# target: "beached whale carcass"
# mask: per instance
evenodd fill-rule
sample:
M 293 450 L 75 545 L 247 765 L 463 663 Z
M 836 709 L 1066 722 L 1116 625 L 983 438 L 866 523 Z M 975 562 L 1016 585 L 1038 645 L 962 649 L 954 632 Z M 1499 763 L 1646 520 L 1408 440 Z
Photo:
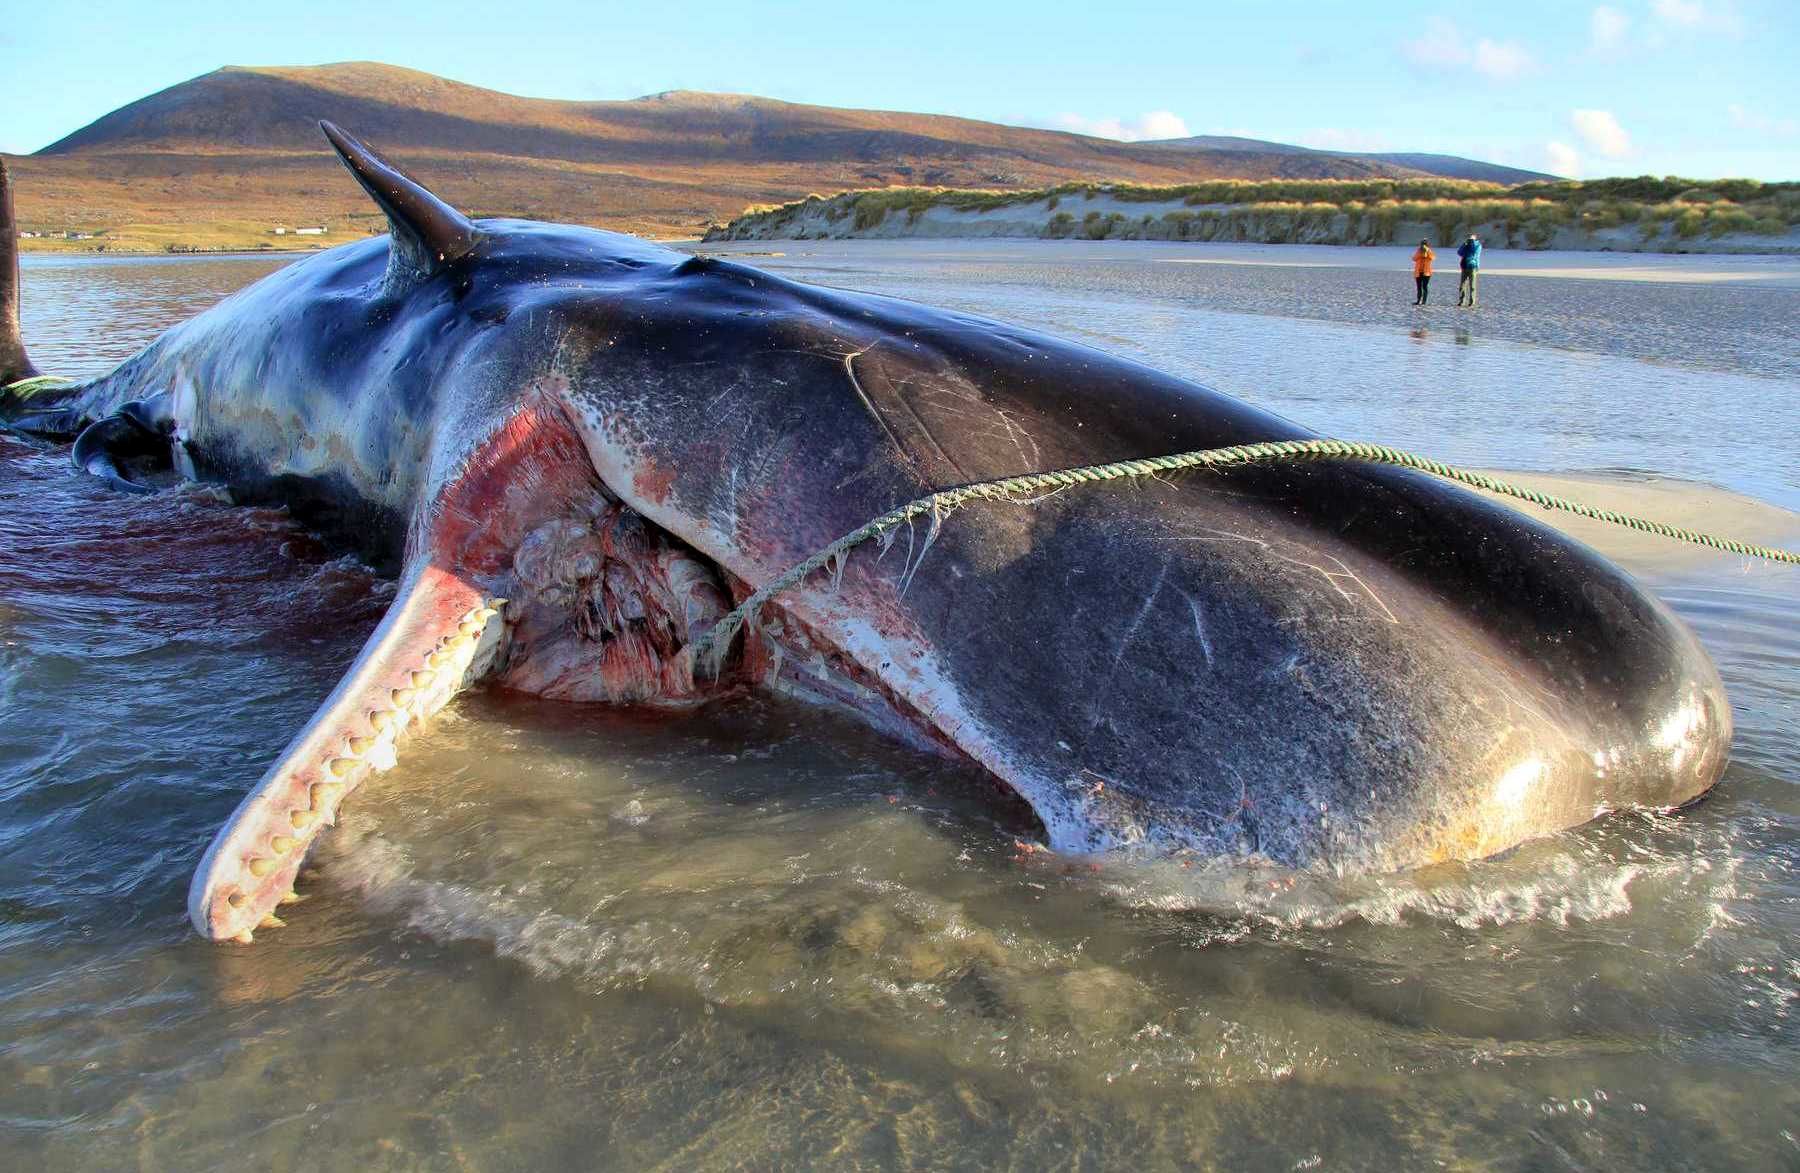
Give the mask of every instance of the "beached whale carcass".
M 1684 803 L 1718 779 L 1730 742 L 1730 714 L 1715 670 L 1687 627 L 1595 552 L 1519 514 L 1423 475 L 1346 461 L 1260 466 L 1068 490 L 1026 503 L 976 503 L 781 595 L 715 677 L 694 671 L 691 645 L 736 599 L 865 519 L 941 486 L 1050 468 L 1310 434 L 1208 388 L 1014 326 L 886 298 L 817 288 L 595 229 L 465 218 L 345 134 L 325 126 L 334 148 L 390 218 L 392 233 L 297 261 L 166 334 L 106 377 L 58 390 L 20 384 L 3 403 L 13 427 L 75 437 L 79 466 L 127 486 L 170 470 L 228 486 L 239 501 L 277 502 L 401 577 L 393 607 L 340 684 L 232 815 L 200 863 L 189 897 L 192 922 L 206 936 L 247 940 L 290 890 L 308 845 L 352 787 L 392 763 L 400 736 L 473 680 L 574 701 L 682 705 L 745 685 L 775 688 L 853 710 L 898 737 L 979 763 L 1030 804 L 1057 850 L 1189 850 L 1341 871 L 1392 869 L 1488 854 L 1613 808 Z M 30 373 L 11 315 L 4 378 Z

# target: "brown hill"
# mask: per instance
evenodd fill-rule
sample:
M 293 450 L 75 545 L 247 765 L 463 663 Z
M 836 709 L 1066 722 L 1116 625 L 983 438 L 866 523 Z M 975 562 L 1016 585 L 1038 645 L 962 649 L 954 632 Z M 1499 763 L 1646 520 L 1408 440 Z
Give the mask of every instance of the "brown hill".
M 1027 188 L 1075 179 L 1167 184 L 1214 178 L 1344 178 L 1424 174 L 1423 170 L 1386 161 L 1284 149 L 1181 150 L 941 116 L 807 106 L 748 96 L 673 92 L 628 101 L 578 102 L 523 98 L 382 64 L 350 63 L 309 68 L 223 68 L 129 104 L 16 164 L 20 224 L 29 231 L 108 230 L 114 241 L 163 239 L 169 244 L 271 243 L 273 225 L 325 221 L 337 239 L 379 226 L 373 212 L 337 166 L 315 128 L 320 117 L 336 121 L 385 150 L 454 202 L 479 214 L 507 214 L 604 225 L 647 234 L 689 236 L 754 204 L 787 200 L 809 193 L 895 184 Z

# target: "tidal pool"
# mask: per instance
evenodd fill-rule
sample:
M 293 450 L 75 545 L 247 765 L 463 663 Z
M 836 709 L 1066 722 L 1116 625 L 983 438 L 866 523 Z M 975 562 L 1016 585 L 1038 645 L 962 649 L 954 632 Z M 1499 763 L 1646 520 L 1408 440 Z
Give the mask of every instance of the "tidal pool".
M 0 1146 L 9 1168 L 633 1168 L 1791 1168 L 1800 1163 L 1800 573 L 1583 528 L 1693 623 L 1720 665 L 1738 720 L 1734 761 L 1712 798 L 1676 816 L 1615 816 L 1478 863 L 1348 882 L 1226 865 L 1065 860 L 1031 848 L 1029 824 L 971 775 L 817 710 L 750 699 L 659 717 L 475 693 L 451 707 L 321 842 L 289 926 L 244 949 L 199 942 L 183 917 L 186 880 L 217 825 L 329 690 L 385 607 L 392 587 L 269 511 L 235 508 L 198 487 L 132 499 L 70 474 L 63 451 L 0 436 Z M 1219 386 L 1332 434 L 1387 441 L 1460 462 L 1572 477 L 1563 487 L 1761 541 L 1800 544 L 1800 465 L 1794 421 L 1800 288 L 1754 275 L 1709 282 L 1495 274 L 1477 315 L 1398 316 L 1379 299 L 1409 297 L 1408 282 L 1366 265 L 1301 268 L 1309 249 L 1259 254 L 978 242 L 845 242 L 722 249 L 790 275 L 950 304 L 1070 334 Z M 42 366 L 71 374 L 101 370 L 180 318 L 270 270 L 274 260 L 27 260 L 25 329 Z

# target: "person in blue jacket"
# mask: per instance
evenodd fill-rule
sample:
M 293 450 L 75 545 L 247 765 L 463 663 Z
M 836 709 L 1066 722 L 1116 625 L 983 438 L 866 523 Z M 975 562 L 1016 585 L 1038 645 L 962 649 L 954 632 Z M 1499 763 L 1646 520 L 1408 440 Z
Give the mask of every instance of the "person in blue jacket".
M 1481 261 L 1482 245 L 1478 237 L 1472 232 L 1457 250 L 1460 266 L 1459 295 L 1458 306 L 1466 305 L 1471 308 L 1476 307 L 1476 294 L 1478 273 Z

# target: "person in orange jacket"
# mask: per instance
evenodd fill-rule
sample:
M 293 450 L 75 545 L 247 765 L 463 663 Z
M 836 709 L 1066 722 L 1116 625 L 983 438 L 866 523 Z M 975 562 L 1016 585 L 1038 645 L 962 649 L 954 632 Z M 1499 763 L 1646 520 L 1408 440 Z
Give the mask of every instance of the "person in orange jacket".
M 1434 253 L 1429 246 L 1427 240 L 1422 239 L 1412 257 L 1416 289 L 1415 305 L 1423 305 L 1427 303 L 1429 285 L 1433 269 Z

